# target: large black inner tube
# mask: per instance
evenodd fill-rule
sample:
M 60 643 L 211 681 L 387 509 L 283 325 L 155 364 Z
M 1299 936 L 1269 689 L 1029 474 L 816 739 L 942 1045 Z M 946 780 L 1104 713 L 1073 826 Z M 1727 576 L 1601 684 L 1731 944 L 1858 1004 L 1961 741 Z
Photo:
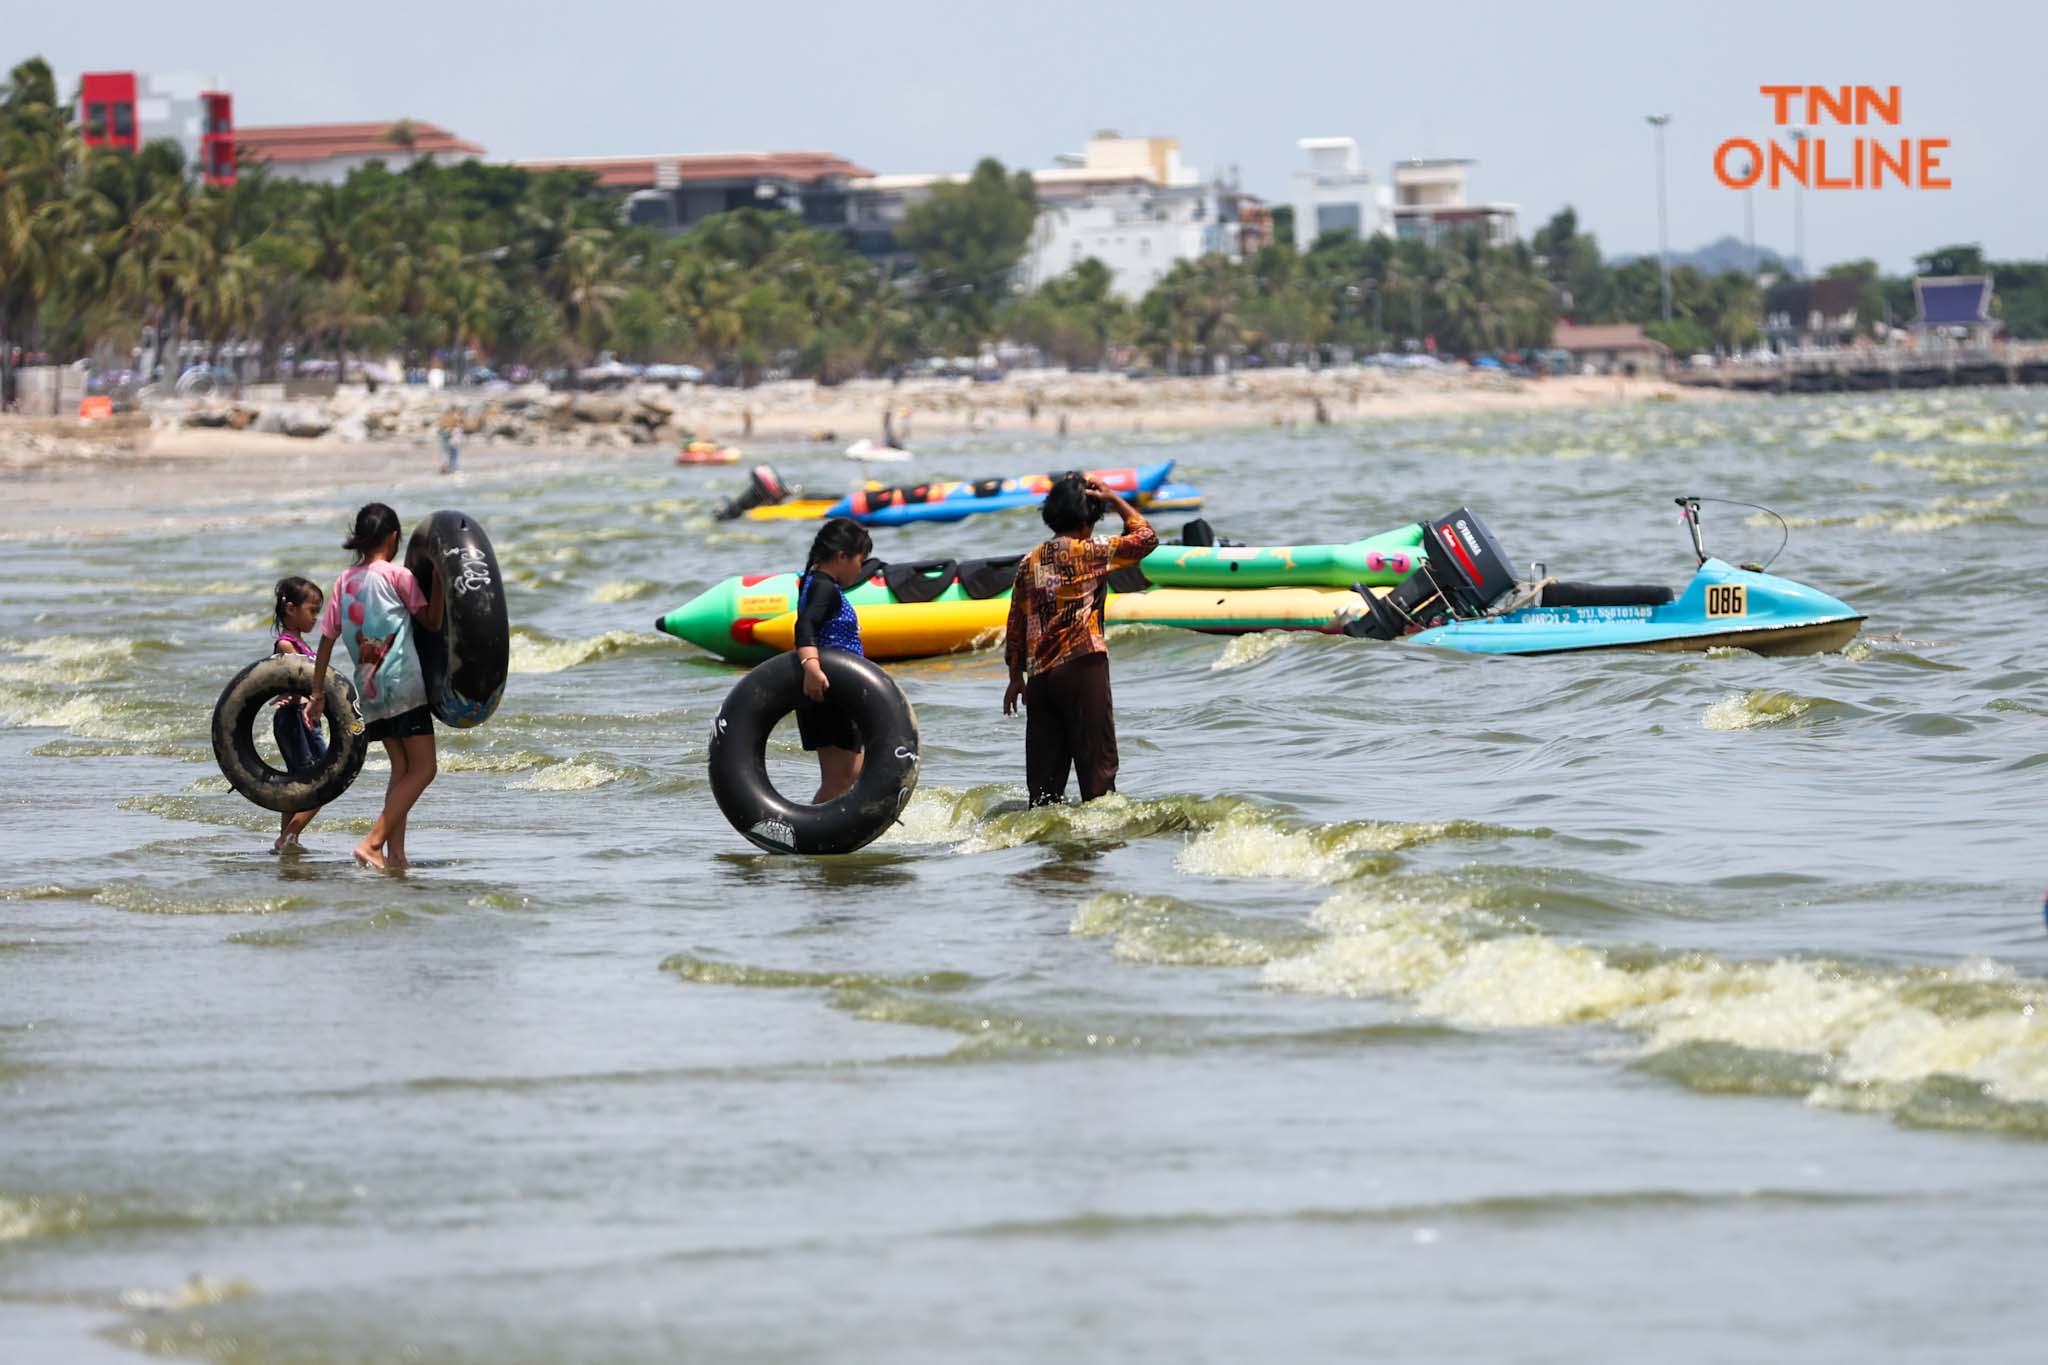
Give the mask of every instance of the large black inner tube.
M 889 829 L 911 797 L 917 782 L 921 743 L 914 710 L 896 683 L 876 664 L 858 655 L 828 648 L 818 651 L 829 687 L 826 704 L 847 710 L 864 744 L 863 768 L 852 790 L 821 806 L 791 801 L 773 787 L 766 768 L 766 744 L 777 723 L 794 710 L 802 694 L 802 666 L 792 651 L 756 666 L 733 687 L 714 721 L 708 759 L 711 784 L 720 809 L 736 830 L 757 846 L 774 853 L 837 854 L 855 852 Z
M 236 674 L 219 695 L 212 717 L 212 746 L 221 771 L 235 790 L 258 806 L 282 813 L 293 813 L 326 805 L 341 796 L 359 775 L 367 750 L 362 722 L 351 687 L 337 670 L 330 668 L 325 685 L 326 749 L 311 771 L 292 773 L 271 765 L 257 750 L 253 730 L 273 700 L 285 696 L 310 697 L 315 663 L 302 655 L 276 655 L 254 662 Z
M 438 721 L 455 728 L 471 728 L 488 720 L 499 704 L 508 677 L 510 640 L 504 581 L 490 542 L 480 525 L 462 513 L 444 510 L 433 514 L 417 526 L 407 546 L 405 561 L 424 591 L 440 590 L 445 596 L 441 630 L 414 629 L 430 707 Z

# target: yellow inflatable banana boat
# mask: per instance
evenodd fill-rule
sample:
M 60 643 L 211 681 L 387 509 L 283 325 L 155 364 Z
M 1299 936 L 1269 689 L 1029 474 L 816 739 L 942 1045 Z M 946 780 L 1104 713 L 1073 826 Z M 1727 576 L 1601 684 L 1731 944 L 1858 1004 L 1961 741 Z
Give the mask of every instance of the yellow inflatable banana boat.
M 1164 588 L 1109 596 L 1105 614 L 1107 625 L 1146 624 L 1222 633 L 1282 630 L 1337 632 L 1348 617 L 1364 612 L 1364 601 L 1353 590 L 1325 587 L 1224 590 Z M 912 604 L 876 603 L 855 605 L 865 654 L 879 660 L 901 660 L 964 651 L 1000 643 L 1010 607 L 1007 597 Z M 780 651 L 794 646 L 794 611 L 760 622 L 752 631 L 755 643 Z

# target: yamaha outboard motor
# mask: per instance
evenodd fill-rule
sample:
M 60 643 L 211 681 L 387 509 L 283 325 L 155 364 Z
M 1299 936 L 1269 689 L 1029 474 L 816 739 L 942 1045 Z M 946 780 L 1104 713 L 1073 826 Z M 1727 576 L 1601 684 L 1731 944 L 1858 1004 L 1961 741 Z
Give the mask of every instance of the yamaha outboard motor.
M 1360 585 L 1356 589 L 1366 601 L 1367 613 L 1347 624 L 1346 633 L 1355 637 L 1390 640 L 1439 625 L 1454 617 L 1479 617 L 1516 585 L 1510 562 L 1484 524 L 1468 507 L 1422 523 L 1423 561 L 1409 578 L 1383 596 L 1376 596 Z
M 1238 547 L 1245 544 L 1241 541 L 1218 536 L 1206 520 L 1199 518 L 1184 524 L 1177 543 L 1189 547 Z
M 745 491 L 721 504 L 716 513 L 717 520 L 736 520 L 752 508 L 782 503 L 790 496 L 790 489 L 773 468 L 765 464 L 756 466 L 751 470 L 749 485 Z
M 1515 586 L 1516 579 L 1510 563 L 1487 528 L 1469 508 L 1461 508 L 1446 516 L 1424 523 L 1424 546 L 1431 565 L 1453 570 L 1441 580 L 1456 615 L 1470 617 L 1481 615 Z

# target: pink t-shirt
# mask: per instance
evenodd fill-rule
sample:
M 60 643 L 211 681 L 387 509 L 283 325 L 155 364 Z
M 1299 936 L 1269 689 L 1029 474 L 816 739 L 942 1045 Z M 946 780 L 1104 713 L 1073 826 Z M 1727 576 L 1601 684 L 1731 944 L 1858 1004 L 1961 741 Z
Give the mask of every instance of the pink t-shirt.
M 424 608 L 427 600 L 411 571 L 390 561 L 379 560 L 345 569 L 329 594 L 317 625 L 320 635 L 335 639 L 348 652 L 364 720 L 371 721 L 389 718 L 426 705 L 425 685 L 412 635 L 412 613 Z

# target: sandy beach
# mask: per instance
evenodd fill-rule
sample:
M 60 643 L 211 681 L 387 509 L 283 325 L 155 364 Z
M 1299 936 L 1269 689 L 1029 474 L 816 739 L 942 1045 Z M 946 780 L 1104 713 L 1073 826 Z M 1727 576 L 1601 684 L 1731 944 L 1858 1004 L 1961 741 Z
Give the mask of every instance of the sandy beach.
M 464 423 L 467 448 L 632 449 L 698 437 L 730 442 L 838 444 L 881 433 L 884 412 L 892 413 L 901 443 L 983 433 L 1066 434 L 1145 433 L 1352 423 L 1435 415 L 1608 407 L 1653 401 L 1718 401 L 1728 395 L 1682 387 L 1660 379 L 1580 376 L 1527 379 L 1448 366 L 1432 370 L 1255 370 L 1220 376 L 1134 380 L 1120 376 L 1028 371 L 994 384 L 962 380 L 854 381 L 827 388 L 805 380 L 768 383 L 749 389 L 647 387 L 592 394 L 387 387 L 375 393 L 351 387 L 320 403 L 213 399 L 152 402 L 144 410 L 93 423 L 64 417 L 0 417 L 0 470 L 20 471 L 81 461 L 246 458 L 273 461 L 313 451 L 431 448 L 436 423 L 453 414 Z M 288 416 L 325 429 L 318 436 L 289 435 L 279 428 Z

